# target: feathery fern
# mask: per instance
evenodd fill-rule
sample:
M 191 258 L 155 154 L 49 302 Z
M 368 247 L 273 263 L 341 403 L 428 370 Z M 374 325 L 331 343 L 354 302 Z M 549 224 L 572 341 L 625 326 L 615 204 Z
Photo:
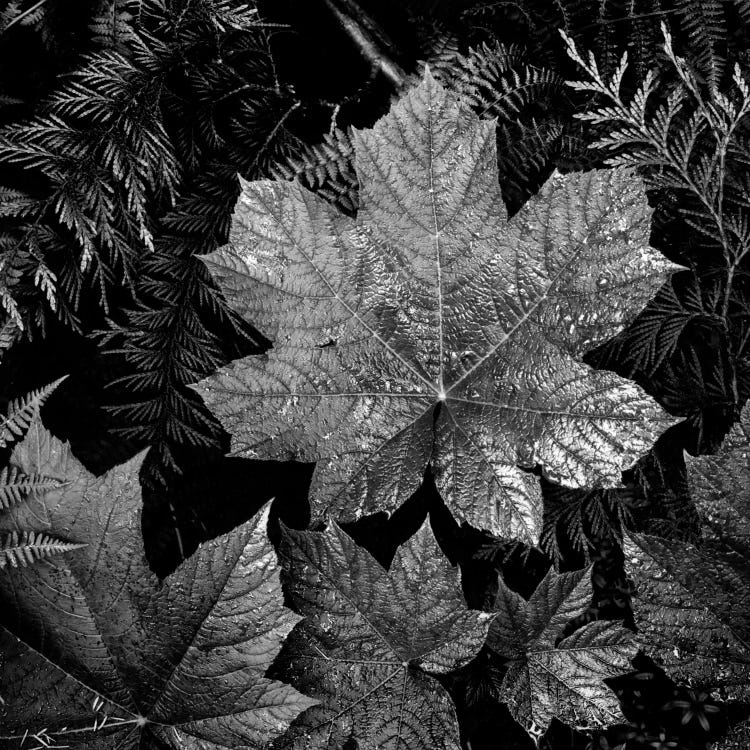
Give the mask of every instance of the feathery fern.
M 720 0 L 676 0 L 678 22 L 682 31 L 687 37 L 688 42 L 687 47 L 692 53 L 695 63 L 692 68 L 701 72 L 711 90 L 717 91 L 721 83 L 726 65 L 726 42 L 728 35 L 727 20 L 724 8 L 724 3 Z
M 524 110 L 531 106 L 543 108 L 550 98 L 564 96 L 563 80 L 555 72 L 529 64 L 527 54 L 515 45 L 507 46 L 497 43 L 490 45 L 485 43 L 469 52 L 466 56 L 459 56 L 449 64 L 443 63 L 434 73 L 446 87 L 459 93 L 481 117 L 497 117 L 502 122 L 515 121 Z
M 89 59 L 87 66 L 71 75 L 67 84 L 50 99 L 44 114 L 27 123 L 8 126 L 0 132 L 0 163 L 35 171 L 49 187 L 36 196 L 25 196 L 22 203 L 5 203 L 4 214 L 16 220 L 17 241 L 10 251 L 23 256 L 57 263 L 58 295 L 64 297 L 68 308 L 76 309 L 86 273 L 90 271 L 99 286 L 102 303 L 106 306 L 109 287 L 121 278 L 131 279 L 138 256 L 153 247 L 147 204 L 164 199 L 171 202 L 178 179 L 177 164 L 158 106 L 160 84 L 157 61 L 143 45 L 140 69 L 121 53 L 106 49 Z M 69 256 L 65 265 L 54 257 L 58 255 Z M 157 67 L 155 76 L 147 66 Z
M 137 12 L 137 3 L 132 0 L 101 0 L 89 25 L 93 44 L 98 47 L 119 51 L 126 51 L 128 43 L 132 40 L 134 34 L 132 24 L 134 17 L 134 11 Z
M 31 530 L 14 530 L 0 536 L 0 570 L 6 567 L 25 567 L 40 560 L 81 548 L 86 545 L 63 541 L 48 534 Z M 32 420 L 38 417 L 42 404 L 65 378 L 61 378 L 12 402 L 8 410 L 8 415 L 0 424 L 0 447 L 22 436 L 28 429 Z M 26 475 L 13 465 L 0 469 L 0 511 L 8 511 L 25 501 L 31 495 L 41 493 L 60 486 L 60 481 L 38 474 Z
M 197 398 L 184 386 L 203 377 L 231 357 L 263 351 L 268 342 L 228 312 L 202 264 L 193 255 L 210 252 L 227 239 L 231 215 L 239 190 L 237 170 L 249 179 L 272 172 L 274 165 L 303 149 L 300 141 L 289 132 L 285 124 L 301 103 L 278 83 L 265 28 L 252 26 L 231 32 L 220 48 L 221 59 L 202 60 L 182 80 L 182 85 L 164 94 L 179 160 L 191 172 L 172 210 L 161 216 L 154 234 L 154 250 L 139 261 L 139 275 L 134 285 L 137 304 L 111 320 L 101 339 L 105 351 L 124 356 L 128 371 L 112 386 L 113 402 L 110 409 L 123 426 L 116 431 L 154 446 L 142 472 L 145 483 L 165 481 L 165 474 L 180 470 L 175 448 L 216 445 L 220 427 L 203 412 Z M 245 20 L 256 17 L 252 8 L 244 5 Z M 238 24 L 240 16 L 230 16 Z
M 274 166 L 272 170 L 273 176 L 279 179 L 298 179 L 306 186 L 349 215 L 354 215 L 359 207 L 358 190 L 359 185 L 353 163 L 354 148 L 350 133 L 339 129 L 335 128 L 325 136 L 321 143 L 304 148 L 300 153 Z
M 16 440 L 25 433 L 37 412 L 52 393 L 65 378 L 65 376 L 41 388 L 35 390 L 20 398 L 14 400 L 9 404 L 6 416 L 0 418 L 0 447 L 3 447 Z
M 46 491 L 60 485 L 57 481 L 51 478 L 40 475 L 27 475 L 11 465 L 0 470 L 0 509 L 7 509 L 14 505 L 20 504 L 28 495 Z
M 572 489 L 550 483 L 543 480 L 544 502 L 544 518 L 543 529 L 540 539 L 540 547 L 552 560 L 557 568 L 564 558 L 560 543 L 569 544 L 574 552 L 583 556 L 587 564 L 591 561 L 591 551 L 597 548 L 602 538 L 612 538 L 618 542 L 622 540 L 622 530 L 632 521 L 632 510 L 636 501 L 634 493 L 629 489 L 596 489 L 586 490 Z
M 569 82 L 573 88 L 594 94 L 600 103 L 577 116 L 596 127 L 600 138 L 592 145 L 609 154 L 608 164 L 637 167 L 653 190 L 672 197 L 676 221 L 683 223 L 696 245 L 684 262 L 692 264 L 702 280 L 700 299 L 685 286 L 677 299 L 667 288 L 618 340 L 631 343 L 630 371 L 644 370 L 652 379 L 652 387 L 666 389 L 662 398 L 680 406 L 679 413 L 689 413 L 700 444 L 710 409 L 715 412 L 718 404 L 725 418 L 731 419 L 744 400 L 738 376 L 747 355 L 744 336 L 737 333 L 734 302 L 750 249 L 750 191 L 747 176 L 748 155 L 750 151 L 750 86 L 739 64 L 732 73 L 732 87 L 725 91 L 700 80 L 693 68 L 674 52 L 670 35 L 663 25 L 664 51 L 677 77 L 670 83 L 651 70 L 630 100 L 623 95 L 622 82 L 628 66 L 624 55 L 614 75 L 605 79 L 593 54 L 584 59 L 568 36 L 568 53 L 586 75 L 586 80 Z M 681 329 L 700 322 L 699 346 L 713 353 L 705 358 L 679 344 Z M 703 372 L 709 361 L 716 372 Z M 695 401 L 691 406 L 684 404 L 688 396 Z M 659 103 L 655 102 L 657 91 L 661 94 Z
M 714 328 L 722 325 L 722 320 L 715 312 L 722 292 L 720 284 L 714 279 L 701 279 L 694 273 L 683 272 L 672 276 L 659 291 L 655 297 L 623 332 L 600 348 L 589 361 L 603 367 L 609 362 L 617 361 L 626 367 L 628 372 L 651 377 L 675 355 L 687 329 L 694 335 L 700 335 L 696 328 Z
M 226 236 L 231 213 L 239 188 L 234 170 L 214 164 L 207 175 L 195 181 L 194 188 L 163 221 L 164 230 L 156 240 L 154 252 L 144 261 L 138 287 L 141 303 L 138 308 L 128 311 L 125 323 L 120 325 L 112 321 L 101 339 L 107 353 L 124 355 L 131 371 L 110 385 L 112 390 L 121 394 L 120 401 L 109 409 L 127 425 L 117 430 L 121 435 L 142 440 L 153 447 L 146 464 L 146 476 L 163 483 L 167 472 L 179 469 L 172 450 L 178 445 L 216 445 L 219 428 L 201 409 L 194 395 L 185 386 L 200 379 L 228 359 L 227 344 L 223 345 L 218 332 L 224 331 L 224 338 L 243 342 L 250 351 L 261 351 L 260 342 L 231 314 L 214 286 L 204 265 L 194 255 L 212 250 Z
M 31 121 L 0 129 L 0 165 L 4 165 L 9 190 L 0 195 L 0 211 L 10 222 L 0 242 L 0 297 L 7 315 L 20 327 L 34 326 L 39 318 L 34 290 L 58 316 L 77 327 L 76 312 L 83 294 L 92 283 L 98 287 L 101 306 L 107 311 L 112 289 L 124 285 L 132 289 L 141 259 L 153 250 L 157 221 L 174 203 L 183 174 L 197 168 L 196 149 L 215 148 L 219 139 L 212 114 L 249 93 L 256 102 L 271 92 L 278 97 L 279 87 L 258 76 L 251 61 L 263 58 L 262 64 L 269 68 L 267 49 L 246 42 L 258 17 L 253 6 L 233 0 L 144 0 L 137 4 L 111 0 L 100 7 L 116 19 L 107 26 L 98 15 L 93 33 L 112 36 L 100 51 L 89 55 Z M 24 170 L 23 191 L 14 190 L 17 169 Z
M 26 567 L 36 561 L 82 548 L 87 545 L 61 541 L 44 533 L 29 531 L 18 532 L 14 531 L 5 535 L 0 541 L 0 569 L 9 565 L 13 567 Z

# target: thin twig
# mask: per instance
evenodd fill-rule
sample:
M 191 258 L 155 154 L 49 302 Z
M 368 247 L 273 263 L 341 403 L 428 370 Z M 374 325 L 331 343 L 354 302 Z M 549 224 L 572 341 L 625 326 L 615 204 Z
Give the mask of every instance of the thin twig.
M 400 66 L 382 51 L 382 46 L 391 46 L 384 34 L 376 25 L 353 0 L 345 0 L 346 10 L 342 10 L 334 0 L 325 0 L 326 4 L 338 21 L 341 27 L 358 47 L 363 57 L 371 63 L 373 69 L 382 72 L 394 85 L 398 90 L 403 87 L 406 75 Z M 379 37 L 381 44 L 376 43 L 373 36 Z
M 39 1 L 27 9 L 11 20 L 5 28 L 0 33 L 4 33 L 10 28 L 14 25 L 18 23 L 45 3 L 48 1 L 46 0 L 39 0 Z

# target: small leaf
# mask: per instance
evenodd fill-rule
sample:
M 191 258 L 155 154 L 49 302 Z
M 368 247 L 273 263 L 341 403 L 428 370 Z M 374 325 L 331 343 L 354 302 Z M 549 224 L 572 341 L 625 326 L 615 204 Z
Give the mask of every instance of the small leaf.
M 322 702 L 302 715 L 273 747 L 300 750 L 346 746 L 347 741 L 356 741 L 357 747 L 384 750 L 460 750 L 458 724 L 450 696 L 430 674 L 443 674 L 471 661 L 483 645 L 493 616 L 468 609 L 462 595 L 458 574 L 442 554 L 427 524 L 400 548 L 387 571 L 365 550 L 359 546 L 334 522 L 323 532 L 301 532 L 284 529 L 281 554 L 295 605 L 307 619 L 290 635 L 288 653 L 282 652 L 282 677 Z
M 545 731 L 554 718 L 576 727 L 604 727 L 624 720 L 615 694 L 603 681 L 629 670 L 636 647 L 631 633 L 618 622 L 595 621 L 585 625 L 558 642 L 567 623 L 587 610 L 592 597 L 591 568 L 574 573 L 558 574 L 551 568 L 527 603 L 500 579 L 495 608 L 499 613 L 490 630 L 487 644 L 508 660 L 508 669 L 501 688 L 501 700 L 507 703 L 513 716 L 534 737 L 539 729 Z

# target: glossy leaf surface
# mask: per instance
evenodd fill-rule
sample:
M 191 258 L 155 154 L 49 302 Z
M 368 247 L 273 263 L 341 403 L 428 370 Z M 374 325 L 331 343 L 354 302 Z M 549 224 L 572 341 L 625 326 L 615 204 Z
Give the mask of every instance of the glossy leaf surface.
M 501 687 L 501 699 L 507 703 L 515 719 L 530 731 L 545 730 L 554 718 L 575 727 L 604 727 L 623 721 L 617 696 L 602 680 L 630 671 L 630 660 L 637 651 L 632 634 L 618 622 L 596 621 L 586 624 L 563 639 L 564 627 L 588 608 L 592 597 L 590 568 L 579 572 L 559 574 L 551 568 L 527 602 L 500 579 L 494 610 L 498 612 L 488 638 L 488 645 L 508 660 L 508 669 Z
M 161 584 L 149 570 L 141 544 L 139 471 L 141 456 L 97 478 L 88 473 L 65 445 L 43 429 L 37 417 L 10 459 L 26 476 L 44 475 L 60 484 L 28 498 L 1 517 L 3 531 L 18 527 L 53 531 L 85 547 L 23 567 L 0 569 L 0 649 L 5 657 L 1 668 L 4 704 L 0 708 L 0 747 L 19 748 L 27 731 L 26 744 L 95 748 L 259 748 L 285 730 L 290 721 L 314 702 L 287 685 L 264 677 L 283 640 L 300 618 L 283 606 L 276 556 L 266 534 L 267 510 L 230 533 L 206 543 Z
M 275 749 L 311 750 L 341 748 L 353 739 L 360 750 L 458 750 L 460 746 L 458 726 L 451 697 L 433 676 L 459 668 L 473 658 L 483 645 L 493 616 L 466 608 L 457 571 L 442 554 L 427 523 L 399 549 L 388 571 L 333 522 L 324 532 L 285 531 L 280 551 L 295 606 L 306 618 L 291 634 L 281 657 L 281 676 L 307 694 L 321 700 L 294 723 L 287 735 L 273 745 Z
M 274 341 L 268 354 L 235 361 L 195 387 L 232 437 L 232 453 L 252 458 L 317 461 L 311 489 L 314 516 L 350 520 L 376 510 L 393 510 L 414 492 L 430 462 L 440 491 L 454 515 L 493 532 L 535 543 L 541 527 L 541 493 L 537 479 L 518 468 L 541 465 L 547 478 L 568 486 L 617 485 L 622 470 L 631 464 L 673 420 L 635 384 L 612 373 L 595 371 L 578 360 L 587 348 L 616 334 L 650 299 L 674 266 L 648 246 L 651 213 L 639 177 L 624 169 L 554 176 L 509 222 L 497 182 L 495 125 L 478 118 L 427 74 L 372 129 L 354 132 L 355 160 L 362 204 L 354 221 L 296 183 L 264 181 L 243 184 L 228 244 L 205 259 L 232 307 Z

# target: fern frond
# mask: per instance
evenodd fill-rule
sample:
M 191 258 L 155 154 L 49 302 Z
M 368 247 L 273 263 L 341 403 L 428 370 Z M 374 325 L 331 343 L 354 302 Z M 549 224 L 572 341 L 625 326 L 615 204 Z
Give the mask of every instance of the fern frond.
M 439 71 L 444 85 L 462 96 L 480 116 L 497 118 L 501 122 L 512 122 L 518 119 L 520 113 L 532 103 L 544 107 L 543 102 L 553 96 L 564 96 L 563 80 L 553 71 L 528 64 L 526 55 L 520 47 L 508 46 L 498 43 L 491 45 L 485 43 L 469 52 L 465 57 L 460 57 L 446 70 Z
M 591 561 L 591 551 L 597 548 L 601 539 L 608 538 L 619 542 L 622 538 L 622 531 L 631 521 L 635 496 L 630 489 L 604 489 L 582 490 L 563 487 L 544 481 L 543 485 L 544 493 L 544 514 L 543 529 L 540 539 L 540 546 L 558 568 L 564 559 L 561 541 L 572 547 L 573 551 L 583 556 L 587 563 Z
M 132 24 L 135 9 L 133 0 L 102 0 L 99 5 L 89 25 L 93 44 L 98 47 L 120 51 L 124 50 L 134 35 Z
M 675 4 L 678 12 L 679 25 L 689 38 L 689 48 L 693 53 L 698 68 L 712 91 L 717 91 L 723 76 L 726 65 L 726 40 L 728 33 L 724 8 L 721 0 L 677 0 Z
M 39 474 L 27 475 L 21 472 L 18 468 L 11 466 L 3 468 L 0 472 L 0 509 L 7 509 L 24 501 L 29 495 L 40 493 L 61 486 L 57 480 Z
M 47 399 L 58 386 L 65 380 L 67 375 L 22 397 L 11 402 L 8 407 L 6 416 L 0 419 L 0 447 L 4 447 L 9 443 L 14 441 L 25 433 L 34 417 Z
M 420 47 L 423 52 L 423 59 L 437 79 L 445 78 L 461 56 L 461 52 L 458 39 L 449 29 L 444 27 L 434 20 L 431 23 L 425 19 L 419 19 L 420 21 L 416 27 L 419 35 Z
M 497 130 L 499 182 L 504 199 L 510 213 L 515 213 L 541 185 L 551 172 L 560 149 L 565 130 L 561 122 L 557 120 L 539 122 L 532 120 L 499 124 Z
M 742 21 L 750 26 L 750 0 L 732 0 L 732 4 Z
M 21 330 L 16 322 L 12 317 L 8 317 L 0 328 L 0 360 L 2 357 L 3 352 L 11 347 L 19 337 Z M 2 304 L 1 299 L 0 304 Z
M 109 330 L 100 334 L 106 353 L 124 356 L 130 366 L 129 372 L 110 384 L 111 392 L 121 396 L 107 409 L 126 426 L 113 428 L 120 435 L 145 441 L 155 448 L 148 460 L 149 480 L 166 481 L 167 472 L 180 471 L 173 458 L 173 445 L 207 446 L 216 445 L 219 426 L 203 412 L 194 394 L 184 386 L 202 378 L 228 359 L 226 351 L 236 356 L 262 351 L 261 338 L 255 339 L 244 324 L 233 316 L 215 287 L 205 266 L 194 255 L 209 252 L 226 240 L 232 209 L 239 190 L 236 172 L 230 166 L 215 165 L 196 180 L 191 191 L 163 221 L 164 233 L 156 239 L 155 250 L 142 265 L 138 289 L 143 302 L 136 308 L 128 311 L 125 325 L 110 324 Z M 239 342 L 235 351 L 216 334 L 221 329 L 227 338 Z
M 272 168 L 272 175 L 278 179 L 300 179 L 304 185 L 317 193 L 349 215 L 355 214 L 359 204 L 357 176 L 353 164 L 354 145 L 350 133 L 336 128 L 324 137 L 323 141 L 319 144 L 307 147 L 300 153 L 279 163 Z
M 670 278 L 625 331 L 603 347 L 604 354 L 596 359 L 602 365 L 605 360 L 615 360 L 626 366 L 631 374 L 638 373 L 650 377 L 674 355 L 686 329 L 697 324 L 722 327 L 721 319 L 714 313 L 720 298 L 720 287 L 709 280 L 700 280 L 694 275 L 681 274 Z
M 0 538 L 0 569 L 10 566 L 15 568 L 26 567 L 35 562 L 82 548 L 88 545 L 62 541 L 46 534 L 32 531 L 13 531 Z
M 655 72 L 649 73 L 628 103 L 622 99 L 622 82 L 627 66 L 626 56 L 609 81 L 604 79 L 593 55 L 584 60 L 568 37 L 569 55 L 587 73 L 587 81 L 568 82 L 573 88 L 598 94 L 606 104 L 577 116 L 603 129 L 603 136 L 593 145 L 610 153 L 609 164 L 641 168 L 652 187 L 679 192 L 682 219 L 699 234 L 710 252 L 719 251 L 728 269 L 734 267 L 750 250 L 746 209 L 742 204 L 742 168 L 726 156 L 738 148 L 750 121 L 750 88 L 739 68 L 735 70 L 732 90 L 726 94 L 713 89 L 706 95 L 695 74 L 683 60 L 675 55 L 670 36 L 664 27 L 666 53 L 679 79 L 677 85 L 662 98 L 662 103 L 654 107 L 651 103 L 661 84 Z

